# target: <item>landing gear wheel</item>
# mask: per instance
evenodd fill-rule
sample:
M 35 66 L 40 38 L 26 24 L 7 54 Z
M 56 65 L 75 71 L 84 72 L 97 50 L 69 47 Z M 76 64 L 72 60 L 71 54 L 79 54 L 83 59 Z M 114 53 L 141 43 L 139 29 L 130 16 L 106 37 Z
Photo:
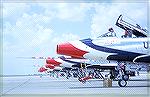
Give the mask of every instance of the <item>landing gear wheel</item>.
M 69 77 L 65 77 L 68 79 L 69 79 Z
M 122 79 L 126 81 L 129 80 L 129 75 L 124 75 L 123 74 Z
M 114 79 L 116 78 L 112 75 L 111 74 L 110 79 Z
M 128 83 L 124 80 L 122 79 L 118 81 L 119 86 L 121 87 L 125 87 L 127 84 Z
M 78 79 L 78 80 L 84 84 L 86 81 L 84 79 L 83 81 L 82 78 Z
M 75 73 L 73 73 L 73 77 L 77 78 L 78 75 Z
M 97 80 L 99 77 L 99 75 L 96 74 L 95 77 Z
M 87 82 L 84 80 L 81 82 L 84 84 Z

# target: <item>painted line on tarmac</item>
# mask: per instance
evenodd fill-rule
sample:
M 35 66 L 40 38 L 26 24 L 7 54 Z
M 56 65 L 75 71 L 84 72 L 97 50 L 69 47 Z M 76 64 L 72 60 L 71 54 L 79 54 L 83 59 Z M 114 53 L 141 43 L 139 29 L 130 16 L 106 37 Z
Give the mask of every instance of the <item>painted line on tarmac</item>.
M 3 97 L 6 93 L 7 94 L 13 90 L 22 86 L 28 83 L 31 79 L 29 79 L 24 82 L 10 89 L 3 93 L 2 92 Z

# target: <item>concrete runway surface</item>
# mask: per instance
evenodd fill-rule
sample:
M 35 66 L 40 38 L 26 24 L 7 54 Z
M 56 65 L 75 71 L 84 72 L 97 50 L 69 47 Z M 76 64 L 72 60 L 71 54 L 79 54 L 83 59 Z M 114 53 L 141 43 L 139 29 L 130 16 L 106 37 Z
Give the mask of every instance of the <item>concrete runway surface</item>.
M 103 81 L 98 79 L 94 79 L 90 80 L 84 84 L 78 81 L 77 79 L 73 78 L 68 79 L 60 77 L 61 78 L 55 78 L 47 76 L 43 76 L 41 79 L 39 76 L 28 76 L 10 77 L 3 77 L 3 80 L 0 80 L 3 82 L 3 86 L 1 86 L 2 92 L 1 90 L 1 95 L 14 94 L 101 94 L 112 95 L 110 94 L 119 95 L 149 95 L 150 86 L 150 80 L 148 79 L 148 75 L 145 71 L 145 73 L 141 73 L 140 76 L 133 77 L 132 76 L 128 82 L 126 87 L 119 87 L 118 85 L 118 81 L 113 81 L 112 83 L 112 87 L 106 88 L 107 87 L 103 87 Z

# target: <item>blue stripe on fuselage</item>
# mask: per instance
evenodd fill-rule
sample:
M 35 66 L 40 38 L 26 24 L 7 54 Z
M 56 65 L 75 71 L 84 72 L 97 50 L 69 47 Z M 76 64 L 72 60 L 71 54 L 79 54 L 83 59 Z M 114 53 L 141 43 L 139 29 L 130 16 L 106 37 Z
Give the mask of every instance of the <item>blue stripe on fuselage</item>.
M 87 39 L 80 40 L 81 42 L 94 49 L 100 51 L 108 53 L 115 53 L 115 57 L 116 55 L 119 56 L 123 56 L 121 57 L 126 56 L 126 59 L 128 57 L 131 62 L 134 58 L 138 56 L 143 55 L 143 54 L 131 52 L 121 50 L 110 48 L 97 45 L 93 43 L 92 44 L 92 39 L 89 38 Z

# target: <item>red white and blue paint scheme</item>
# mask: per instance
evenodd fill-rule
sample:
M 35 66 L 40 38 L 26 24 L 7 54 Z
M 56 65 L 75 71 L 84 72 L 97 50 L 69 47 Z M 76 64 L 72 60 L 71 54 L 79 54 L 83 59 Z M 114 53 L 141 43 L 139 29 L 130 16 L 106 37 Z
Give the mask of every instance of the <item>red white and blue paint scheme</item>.
M 46 59 L 46 64 L 39 69 L 39 72 L 50 71 L 59 70 L 59 71 L 63 69 L 63 70 L 66 69 L 70 70 L 74 67 L 79 67 L 80 64 L 84 63 L 88 64 L 89 62 L 89 60 L 85 59 L 80 59 L 72 58 L 68 56 L 62 56 L 57 58 L 53 58 L 47 57 L 49 58 L 42 57 L 38 58 L 40 57 L 35 58 L 34 56 L 34 59 Z
M 71 56 L 74 57 L 91 59 L 98 60 L 102 59 L 105 60 L 125 61 L 132 62 L 137 62 L 150 63 L 149 43 L 150 43 L 148 39 L 148 32 L 144 29 L 140 27 L 140 26 L 136 24 L 137 25 L 130 24 L 122 20 L 122 16 L 121 14 L 117 20 L 116 25 L 121 28 L 125 30 L 125 31 L 132 32 L 132 34 L 136 37 L 127 37 L 129 38 L 118 37 L 110 32 L 106 33 L 95 39 L 88 38 L 86 39 L 78 40 L 60 44 L 57 45 L 57 53 L 63 55 Z
M 60 43 L 57 47 L 57 53 L 59 54 L 76 57 L 81 58 L 91 59 L 95 60 L 99 60 L 103 59 L 108 60 L 125 61 L 134 62 L 139 62 L 150 63 L 149 46 L 148 42 L 148 38 L 126 38 L 108 37 L 99 37 L 101 38 L 94 39 L 90 39 L 90 38 L 77 41 L 72 41 L 67 43 L 61 44 Z
M 79 40 L 72 41 L 60 44 L 57 45 L 57 54 L 65 55 L 78 58 L 83 58 L 91 60 L 106 60 L 110 62 L 116 62 L 118 66 L 120 63 L 131 64 L 135 64 L 133 65 L 140 64 L 145 64 L 148 66 L 150 62 L 150 55 L 149 51 L 150 47 L 150 42 L 148 36 L 148 31 L 140 27 L 138 24 L 134 25 L 124 21 L 123 19 L 122 21 L 122 15 L 120 15 L 116 23 L 117 26 L 123 29 L 128 33 L 127 37 L 124 37 L 125 35 L 122 37 L 117 37 L 115 33 L 109 32 L 100 36 L 100 37 L 94 39 L 90 38 Z M 117 83 L 121 86 L 126 86 L 126 79 L 128 79 L 129 78 L 125 75 L 126 77 L 123 76 L 121 80 Z M 101 67 L 101 64 L 96 65 L 96 69 L 97 68 Z M 107 65 L 108 65 L 109 68 L 109 62 Z

